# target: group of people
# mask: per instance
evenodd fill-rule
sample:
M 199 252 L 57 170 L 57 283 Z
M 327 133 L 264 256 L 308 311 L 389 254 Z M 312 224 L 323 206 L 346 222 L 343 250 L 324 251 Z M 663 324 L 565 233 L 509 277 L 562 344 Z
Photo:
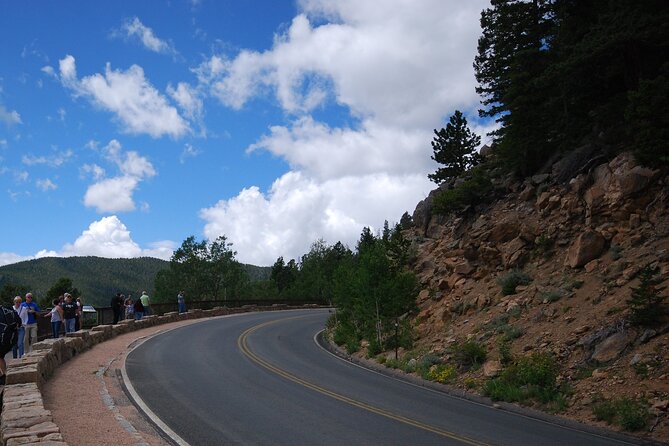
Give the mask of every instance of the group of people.
M 11 348 L 14 358 L 20 358 L 32 351 L 32 346 L 37 340 L 37 317 L 41 311 L 39 305 L 33 301 L 33 296 L 31 292 L 25 294 L 25 301 L 19 296 L 15 296 L 13 308 L 1 306 L 0 317 L 4 318 L 0 323 L 0 385 L 4 379 L 6 368 L 4 357 Z M 53 338 L 59 338 L 63 324 L 67 333 L 81 329 L 83 318 L 81 317 L 83 306 L 81 298 L 74 299 L 70 293 L 65 293 L 52 301 L 54 307 L 44 316 L 50 316 Z M 126 298 L 120 291 L 111 299 L 111 305 L 114 317 L 114 324 L 118 323 L 122 318 L 139 320 L 145 315 L 153 315 L 150 298 L 145 290 L 135 302 L 130 294 Z M 178 313 L 186 313 L 186 307 L 185 294 L 183 290 L 177 294 Z
M 81 300 L 78 298 L 76 302 L 70 293 L 65 293 L 52 301 L 53 307 L 46 315 L 51 317 L 52 337 L 57 339 L 60 335 L 63 324 L 65 328 L 65 333 L 75 332 L 80 326 L 81 316 Z
M 127 297 L 123 294 L 119 292 L 111 299 L 111 306 L 113 314 L 113 324 L 117 324 L 120 320 L 127 319 L 141 320 L 143 316 L 153 314 L 150 304 L 151 302 L 149 297 L 146 291 L 142 291 L 141 297 L 134 301 L 129 293 Z
M 41 311 L 39 305 L 34 301 L 32 293 L 26 293 L 24 302 L 20 296 L 16 296 L 13 301 L 13 309 L 21 323 L 18 327 L 15 341 L 11 347 L 14 359 L 20 358 L 32 350 L 32 346 L 37 340 L 37 318 Z M 81 316 L 82 303 L 80 298 L 74 299 L 71 294 L 65 293 L 57 299 L 52 300 L 53 308 L 44 316 L 49 316 L 51 320 L 52 334 L 53 338 L 59 338 L 64 323 L 66 333 L 73 332 L 81 328 Z

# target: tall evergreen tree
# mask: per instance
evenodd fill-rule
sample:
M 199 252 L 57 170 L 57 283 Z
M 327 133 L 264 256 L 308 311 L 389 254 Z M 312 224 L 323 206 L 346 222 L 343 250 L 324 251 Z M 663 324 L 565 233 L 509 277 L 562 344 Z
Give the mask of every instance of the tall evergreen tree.
M 432 159 L 445 167 L 438 167 L 435 173 L 428 175 L 428 178 L 435 183 L 439 184 L 451 178 L 456 177 L 478 163 L 480 158 L 476 150 L 480 142 L 480 137 L 472 132 L 467 125 L 467 120 L 459 110 L 456 110 L 450 118 L 446 127 L 438 131 L 434 130 L 436 136 L 431 143 L 434 152 Z
M 553 8 L 554 0 L 491 0 L 491 8 L 484 10 L 481 16 L 482 35 L 479 39 L 478 50 L 474 65 L 478 85 L 477 92 L 481 95 L 483 108 L 479 112 L 482 117 L 494 117 L 500 126 L 493 134 L 496 152 L 507 167 L 523 174 L 531 173 L 550 156 L 550 129 L 546 127 L 549 122 L 546 106 L 552 86 L 546 85 L 542 76 L 550 60 L 555 27 Z

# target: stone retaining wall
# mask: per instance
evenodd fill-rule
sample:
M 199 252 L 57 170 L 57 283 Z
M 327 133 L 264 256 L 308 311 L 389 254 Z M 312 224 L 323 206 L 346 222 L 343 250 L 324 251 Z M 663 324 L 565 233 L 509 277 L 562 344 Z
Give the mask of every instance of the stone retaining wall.
M 68 334 L 63 338 L 49 339 L 33 344 L 33 351 L 22 358 L 9 363 L 2 400 L 0 419 L 0 443 L 5 446 L 37 444 L 59 446 L 66 446 L 58 427 L 54 422 L 50 411 L 44 408 L 41 389 L 44 384 L 52 375 L 58 366 L 98 344 L 121 334 L 157 325 L 191 319 L 220 316 L 230 314 L 257 311 L 269 311 L 304 308 L 318 308 L 316 305 L 293 307 L 286 305 L 275 305 L 268 307 L 248 305 L 238 308 L 217 307 L 210 310 L 195 309 L 181 314 L 174 312 L 158 316 L 147 316 L 138 321 L 132 320 L 125 320 L 116 325 L 102 325 Z

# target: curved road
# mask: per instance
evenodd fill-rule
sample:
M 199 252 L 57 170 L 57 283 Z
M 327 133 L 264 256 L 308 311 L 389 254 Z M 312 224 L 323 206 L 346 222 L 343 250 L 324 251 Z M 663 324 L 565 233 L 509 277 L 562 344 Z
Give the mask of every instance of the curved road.
M 214 319 L 179 328 L 149 339 L 130 353 L 126 360 L 126 373 L 141 402 L 186 443 L 193 445 L 233 444 L 256 445 L 409 445 L 622 445 L 627 443 L 551 424 L 457 398 L 369 371 L 335 357 L 314 343 L 314 335 L 323 328 L 329 314 L 327 310 L 299 310 L 283 312 L 250 313 Z

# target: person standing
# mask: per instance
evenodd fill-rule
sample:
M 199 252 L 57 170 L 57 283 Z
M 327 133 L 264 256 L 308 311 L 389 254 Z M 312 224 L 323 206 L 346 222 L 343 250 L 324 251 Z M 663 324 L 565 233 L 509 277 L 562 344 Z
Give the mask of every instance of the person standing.
M 137 299 L 134 304 L 134 312 L 135 320 L 141 320 L 144 314 L 144 308 L 141 299 Z
M 140 300 L 143 307 L 143 313 L 148 316 L 153 314 L 152 310 L 150 306 L 150 299 L 146 291 L 143 291 Z
M 0 308 L 0 316 L 2 319 L 0 322 L 0 385 L 4 385 L 6 378 L 6 365 L 5 356 L 17 342 L 18 328 L 21 324 L 21 321 L 18 315 L 12 308 L 2 305 Z
M 54 339 L 59 337 L 60 332 L 63 319 L 63 310 L 60 305 L 60 299 L 55 299 L 52 301 L 53 307 L 47 315 L 51 315 L 52 336 Z
M 124 299 L 123 299 L 122 295 L 119 291 L 111 300 L 111 306 L 113 313 L 113 323 L 114 325 L 118 324 L 121 314 Z
M 21 304 L 22 300 L 20 296 L 16 296 L 14 299 L 14 304 L 13 309 L 18 315 L 22 322 L 21 326 L 18 327 L 18 336 L 16 345 L 12 349 L 14 359 L 21 358 L 24 354 L 24 348 L 25 326 L 27 323 L 27 312 Z
M 187 311 L 186 308 L 185 297 L 184 292 L 183 290 L 178 293 L 177 299 L 178 303 L 178 312 L 180 313 L 184 313 Z
M 125 309 L 125 318 L 129 320 L 135 319 L 134 318 L 134 304 L 130 294 L 124 303 Z
M 76 324 L 76 319 L 78 311 L 78 307 L 76 302 L 74 302 L 71 294 L 67 293 L 65 295 L 65 300 L 62 306 L 63 313 L 63 317 L 65 322 L 65 332 L 68 333 L 77 331 Z
M 38 303 L 33 302 L 33 297 L 32 293 L 27 293 L 25 296 L 25 302 L 21 303 L 27 314 L 27 322 L 25 326 L 24 351 L 29 354 L 32 350 L 32 346 L 37 340 L 37 320 L 36 318 L 41 310 L 37 304 Z
M 77 330 L 81 330 L 83 325 L 83 305 L 82 301 L 80 297 L 76 298 L 76 302 L 78 310 L 77 312 L 75 325 Z

